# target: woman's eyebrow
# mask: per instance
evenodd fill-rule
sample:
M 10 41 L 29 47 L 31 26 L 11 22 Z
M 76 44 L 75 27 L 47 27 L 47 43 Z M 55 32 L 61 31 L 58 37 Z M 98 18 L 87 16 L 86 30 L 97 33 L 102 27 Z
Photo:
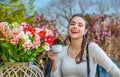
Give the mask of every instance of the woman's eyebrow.
M 75 21 L 71 21 L 70 23 L 77 23 Z M 77 24 L 84 25 L 82 24 L 84 23 L 80 22 Z
M 80 25 L 83 25 L 83 23 L 79 22 Z
M 79 22 L 79 24 L 84 24 L 80 22 Z
M 71 21 L 71 23 L 75 23 L 75 21 Z

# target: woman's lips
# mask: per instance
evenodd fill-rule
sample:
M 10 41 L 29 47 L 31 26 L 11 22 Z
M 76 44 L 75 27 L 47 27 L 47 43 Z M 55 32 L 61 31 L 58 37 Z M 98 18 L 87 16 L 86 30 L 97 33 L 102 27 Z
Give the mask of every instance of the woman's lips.
M 78 30 L 73 30 L 75 29 L 71 30 L 72 33 L 78 33 Z
M 72 34 L 74 34 L 78 33 L 78 31 L 71 31 Z

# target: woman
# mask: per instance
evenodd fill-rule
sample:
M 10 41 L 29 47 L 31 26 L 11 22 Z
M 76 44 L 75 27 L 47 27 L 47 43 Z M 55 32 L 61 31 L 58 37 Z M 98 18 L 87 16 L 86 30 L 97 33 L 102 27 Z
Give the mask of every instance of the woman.
M 63 53 L 56 54 L 52 51 L 48 52 L 49 59 L 50 57 L 52 61 L 52 64 L 51 77 L 87 77 L 87 65 L 86 52 L 87 36 L 87 23 L 83 17 L 78 14 L 75 15 L 73 15 L 73 16 L 70 20 L 69 24 L 68 29 L 70 44 L 67 46 L 63 47 L 62 52 Z M 118 69 L 118 68 L 110 59 L 105 53 L 96 43 L 92 42 L 91 42 L 88 47 L 89 53 L 90 72 L 90 77 L 95 77 L 96 69 L 97 64 L 101 65 L 103 67 L 114 77 L 120 77 L 120 69 Z

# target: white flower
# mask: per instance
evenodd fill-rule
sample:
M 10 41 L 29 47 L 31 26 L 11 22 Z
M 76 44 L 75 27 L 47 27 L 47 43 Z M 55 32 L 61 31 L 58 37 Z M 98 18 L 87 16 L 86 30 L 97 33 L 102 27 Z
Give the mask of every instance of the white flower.
M 32 36 L 31 32 L 27 31 L 26 34 L 26 36 L 28 36 L 32 37 L 33 35 Z
M 20 30 L 23 31 L 23 27 L 21 26 L 19 26 Z
M 51 50 L 50 49 L 50 47 L 48 43 L 44 43 L 46 44 L 42 47 L 47 51 Z
M 18 34 L 18 38 L 22 39 L 23 37 L 24 39 L 25 35 L 23 31 L 22 31 Z

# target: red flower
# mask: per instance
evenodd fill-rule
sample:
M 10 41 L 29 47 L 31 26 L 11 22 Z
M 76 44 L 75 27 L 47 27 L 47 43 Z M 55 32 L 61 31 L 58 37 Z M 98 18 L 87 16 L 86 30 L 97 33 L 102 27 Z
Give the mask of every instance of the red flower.
M 40 31 L 39 33 L 40 39 L 44 39 L 46 36 L 46 32 L 44 31 Z
M 46 38 L 46 42 L 50 45 L 51 45 L 55 42 L 54 41 L 52 36 L 47 36 Z
M 29 32 L 30 30 L 31 34 L 34 34 L 35 30 L 36 29 L 30 29 Z
M 31 24 L 29 25 L 25 26 L 27 27 L 23 27 L 24 29 L 25 34 L 27 31 L 31 32 L 31 34 L 34 34 L 35 30 L 32 26 Z

